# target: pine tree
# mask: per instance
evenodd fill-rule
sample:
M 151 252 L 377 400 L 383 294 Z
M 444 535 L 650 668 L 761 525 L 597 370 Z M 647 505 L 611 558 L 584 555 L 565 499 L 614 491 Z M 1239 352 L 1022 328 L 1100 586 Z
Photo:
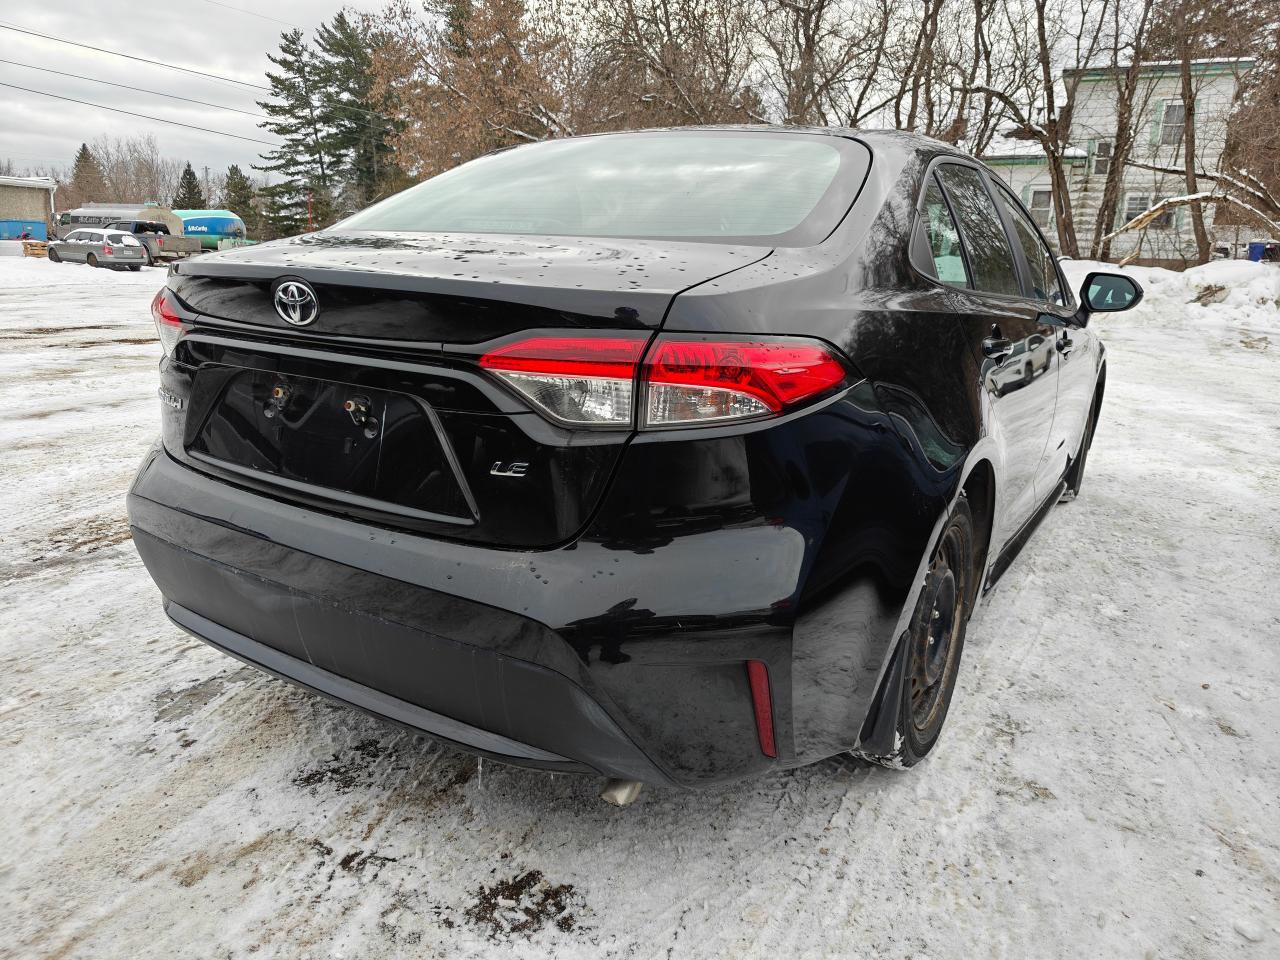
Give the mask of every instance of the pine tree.
M 179 179 L 179 184 L 171 205 L 173 209 L 188 210 L 203 209 L 207 207 L 206 199 L 203 195 L 199 181 L 189 161 L 185 167 Z
M 259 103 L 270 119 L 261 125 L 283 142 L 281 146 L 262 155 L 263 163 L 255 169 L 281 174 L 281 181 L 263 191 L 265 202 L 263 214 L 269 233 L 282 237 L 307 226 L 309 197 L 311 205 L 311 225 L 322 226 L 332 222 L 332 173 L 335 163 L 329 152 L 327 132 L 320 112 L 316 53 L 305 43 L 301 29 L 282 33 L 279 53 L 267 57 L 279 70 L 267 72 L 273 98 Z
M 86 143 L 82 143 L 74 160 L 70 188 L 73 203 L 77 206 L 90 202 L 105 202 L 109 200 L 105 176 L 100 163 L 90 150 Z
M 260 232 L 257 204 L 257 192 L 253 184 L 238 165 L 233 164 L 227 169 L 220 199 L 219 206 L 236 214 L 244 221 L 247 236 L 257 238 Z
M 341 180 L 339 204 L 343 215 L 354 212 L 402 185 L 403 175 L 394 164 L 388 139 L 395 131 L 394 123 L 379 113 L 373 95 L 373 49 L 386 41 L 385 37 L 373 32 L 361 21 L 352 22 L 345 12 L 340 12 L 330 21 L 317 29 L 315 75 L 320 120 L 325 130 L 325 147 L 331 158 L 331 173 Z

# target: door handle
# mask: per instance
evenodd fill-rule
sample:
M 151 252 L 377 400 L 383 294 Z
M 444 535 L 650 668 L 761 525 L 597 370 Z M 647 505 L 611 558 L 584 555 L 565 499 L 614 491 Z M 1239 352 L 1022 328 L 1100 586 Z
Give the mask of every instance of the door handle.
M 983 356 L 998 360 L 1002 359 L 1010 353 L 1012 348 L 1011 341 L 1003 337 L 999 327 L 993 324 L 989 335 L 982 341 Z
M 1064 332 L 1062 336 L 1056 341 L 1056 347 L 1059 353 L 1065 356 L 1069 354 L 1073 346 L 1073 340 Z

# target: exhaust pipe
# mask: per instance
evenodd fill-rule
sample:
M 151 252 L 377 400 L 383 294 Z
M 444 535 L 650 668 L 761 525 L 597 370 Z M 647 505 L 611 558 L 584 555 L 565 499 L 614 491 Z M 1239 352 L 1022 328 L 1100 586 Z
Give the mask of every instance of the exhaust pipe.
M 626 807 L 633 803 L 639 796 L 643 787 L 643 783 L 639 781 L 609 778 L 600 794 L 600 798 L 609 804 L 619 807 Z

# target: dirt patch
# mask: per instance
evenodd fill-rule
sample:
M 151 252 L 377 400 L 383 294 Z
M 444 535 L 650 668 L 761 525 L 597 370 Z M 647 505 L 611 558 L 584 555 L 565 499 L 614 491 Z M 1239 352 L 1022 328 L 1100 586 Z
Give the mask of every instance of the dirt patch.
M 221 675 L 215 675 L 190 686 L 179 689 L 167 689 L 157 696 L 154 701 L 156 708 L 155 718 L 156 722 L 168 724 L 185 718 L 210 703 L 225 690 L 226 678 Z
M 467 918 L 494 936 L 516 933 L 529 934 L 540 930 L 549 923 L 566 932 L 574 930 L 577 925 L 574 904 L 574 887 L 569 884 L 551 885 L 544 877 L 540 870 L 531 870 L 488 887 L 482 886 L 475 892 L 473 904 L 465 910 Z
M 1271 343 L 1270 338 L 1264 335 L 1258 336 L 1252 336 L 1244 335 L 1240 341 L 1241 345 L 1248 349 L 1259 351 L 1265 351 L 1270 347 Z
M 314 793 L 321 785 L 330 785 L 339 793 L 348 792 L 359 783 L 368 780 L 370 767 L 385 755 L 385 750 L 377 738 L 367 738 L 341 754 L 335 753 L 316 767 L 300 772 L 292 778 L 292 783 L 296 786 L 310 789 Z
M 81 553 L 87 554 L 131 540 L 131 535 L 127 519 L 121 516 L 107 517 L 98 516 L 57 528 L 49 534 L 48 543 L 60 552 Z

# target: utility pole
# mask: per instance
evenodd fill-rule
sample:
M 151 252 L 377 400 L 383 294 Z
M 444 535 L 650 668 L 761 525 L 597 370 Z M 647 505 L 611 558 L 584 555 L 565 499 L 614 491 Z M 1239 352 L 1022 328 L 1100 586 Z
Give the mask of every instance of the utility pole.
M 209 165 L 203 165 L 203 194 L 207 204 L 212 205 L 212 199 L 210 196 Z

